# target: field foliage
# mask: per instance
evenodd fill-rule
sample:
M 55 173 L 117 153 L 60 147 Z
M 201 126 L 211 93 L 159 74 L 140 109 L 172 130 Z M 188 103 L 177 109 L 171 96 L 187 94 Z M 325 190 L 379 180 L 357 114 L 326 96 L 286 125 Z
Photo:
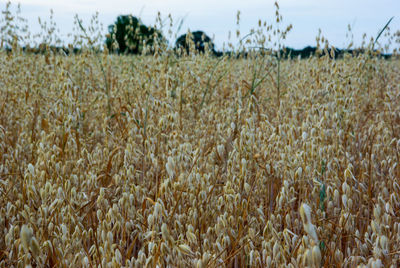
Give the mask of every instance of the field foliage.
M 344 266 L 395 267 L 400 264 L 400 62 L 396 56 L 384 61 L 375 50 L 334 61 L 329 55 L 304 59 L 280 60 L 278 55 L 256 51 L 245 57 L 213 57 L 207 54 L 176 55 L 173 51 L 160 49 L 153 55 L 132 56 L 108 54 L 106 50 L 96 52 L 89 41 L 80 54 L 67 56 L 59 53 L 28 54 L 14 42 L 12 51 L 0 51 L 0 266 L 5 267 L 53 267 L 120 267 L 196 267 L 339 267 Z

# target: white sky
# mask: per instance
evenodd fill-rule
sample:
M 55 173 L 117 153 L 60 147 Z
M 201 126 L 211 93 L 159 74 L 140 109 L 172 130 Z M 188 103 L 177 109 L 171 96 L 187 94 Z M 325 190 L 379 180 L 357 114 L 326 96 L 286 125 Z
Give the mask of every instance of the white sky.
M 221 49 L 224 43 L 228 43 L 228 34 L 230 30 L 233 36 L 238 28 L 236 24 L 236 14 L 239 9 L 241 13 L 240 30 L 243 36 L 256 27 L 259 19 L 266 20 L 270 25 L 274 21 L 274 0 L 204 0 L 200 1 L 182 0 L 97 0 L 71 0 L 67 1 L 49 0 L 12 0 L 13 4 L 21 3 L 22 16 L 28 19 L 30 28 L 34 32 L 39 31 L 38 17 L 47 21 L 53 8 L 55 21 L 63 36 L 72 32 L 74 15 L 78 14 L 83 20 L 84 24 L 88 24 L 92 15 L 97 11 L 99 12 L 99 21 L 104 24 L 104 33 L 108 25 L 113 23 L 118 15 L 129 14 L 140 17 L 145 24 L 151 26 L 155 24 L 157 14 L 159 10 L 163 19 L 170 13 L 175 21 L 185 18 L 183 25 L 178 35 L 186 33 L 188 28 L 192 30 L 201 30 L 214 39 L 217 49 Z M 395 16 L 390 26 L 392 32 L 400 30 L 400 0 L 280 0 L 280 12 L 283 17 L 283 26 L 292 23 L 293 27 L 285 42 L 286 46 L 298 48 L 316 44 L 315 39 L 318 33 L 318 29 L 322 29 L 322 34 L 329 40 L 331 44 L 339 48 L 345 47 L 350 43 L 350 39 L 346 37 L 348 23 L 352 26 L 355 44 L 361 44 L 362 35 L 366 33 L 368 37 L 375 36 L 391 17 Z M 0 0 L 0 7 L 3 11 L 6 1 Z M 176 31 L 176 27 L 172 29 Z

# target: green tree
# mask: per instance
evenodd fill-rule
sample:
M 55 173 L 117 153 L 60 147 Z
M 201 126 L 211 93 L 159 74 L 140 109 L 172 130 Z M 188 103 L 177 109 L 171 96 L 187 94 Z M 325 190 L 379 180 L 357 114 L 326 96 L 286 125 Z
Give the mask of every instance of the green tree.
M 166 42 L 161 33 L 161 32 L 152 27 L 149 27 L 141 23 L 139 19 L 131 15 L 120 15 L 114 24 L 108 26 L 108 33 L 106 37 L 106 44 L 109 50 L 109 51 L 116 52 L 119 54 L 127 53 L 132 54 L 138 54 L 143 52 L 144 44 L 150 47 L 150 51 L 153 51 L 156 42 Z
M 189 33 L 189 36 L 186 34 L 180 36 L 176 41 L 176 45 L 175 45 L 177 49 L 185 49 L 188 54 L 191 46 L 191 42 L 193 42 L 192 44 L 196 50 L 200 52 L 204 52 L 207 48 L 213 52 L 215 54 L 214 45 L 210 37 L 209 37 L 202 31 L 196 31 L 194 32 Z

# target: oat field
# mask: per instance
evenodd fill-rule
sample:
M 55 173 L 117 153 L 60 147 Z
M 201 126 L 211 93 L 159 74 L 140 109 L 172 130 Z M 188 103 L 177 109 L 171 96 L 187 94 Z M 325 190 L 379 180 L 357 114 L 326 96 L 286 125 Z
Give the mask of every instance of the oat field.
M 373 52 L 333 60 L 328 56 L 276 61 L 273 55 L 251 55 L 246 58 L 223 57 L 215 58 L 208 55 L 177 56 L 167 51 L 151 56 L 121 56 L 84 50 L 81 54 L 65 56 L 56 53 L 30 54 L 16 48 L 11 52 L 0 51 L 0 267 L 330 267 L 399 267 L 400 261 L 400 62 L 396 55 L 386 61 Z

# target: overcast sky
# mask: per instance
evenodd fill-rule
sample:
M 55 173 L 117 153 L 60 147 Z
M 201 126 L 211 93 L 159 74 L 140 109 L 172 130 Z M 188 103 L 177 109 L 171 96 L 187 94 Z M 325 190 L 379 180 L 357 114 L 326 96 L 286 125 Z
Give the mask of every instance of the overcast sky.
M 251 28 L 256 27 L 259 19 L 271 24 L 274 19 L 274 0 L 204 0 L 200 1 L 182 0 L 96 0 L 70 0 L 66 1 L 52 0 L 12 0 L 13 4 L 21 3 L 22 16 L 28 19 L 30 28 L 34 32 L 39 31 L 38 16 L 44 20 L 49 19 L 51 8 L 54 12 L 54 17 L 62 36 L 72 32 L 74 15 L 77 14 L 88 24 L 91 16 L 97 11 L 99 12 L 99 21 L 104 24 L 104 33 L 108 25 L 113 23 L 118 15 L 129 14 L 140 17 L 144 24 L 151 26 L 155 24 L 157 13 L 160 12 L 163 19 L 170 13 L 176 22 L 184 18 L 184 22 L 178 35 L 185 33 L 189 30 L 201 30 L 214 39 L 217 49 L 221 49 L 224 43 L 228 42 L 229 30 L 233 36 L 238 28 L 236 24 L 236 14 L 240 9 L 241 17 L 239 28 L 243 36 L 249 32 Z M 293 27 L 285 42 L 286 46 L 298 48 L 316 44 L 315 38 L 318 33 L 318 29 L 322 29 L 322 34 L 327 37 L 331 44 L 339 48 L 346 47 L 350 42 L 350 38 L 346 37 L 348 23 L 352 26 L 355 44 L 360 44 L 364 32 L 368 37 L 375 36 L 391 17 L 395 16 L 390 26 L 392 32 L 400 30 L 400 0 L 280 0 L 279 3 L 284 25 L 291 23 Z M 3 11 L 6 1 L 0 0 L 0 6 Z M 176 31 L 177 27 L 172 28 Z

